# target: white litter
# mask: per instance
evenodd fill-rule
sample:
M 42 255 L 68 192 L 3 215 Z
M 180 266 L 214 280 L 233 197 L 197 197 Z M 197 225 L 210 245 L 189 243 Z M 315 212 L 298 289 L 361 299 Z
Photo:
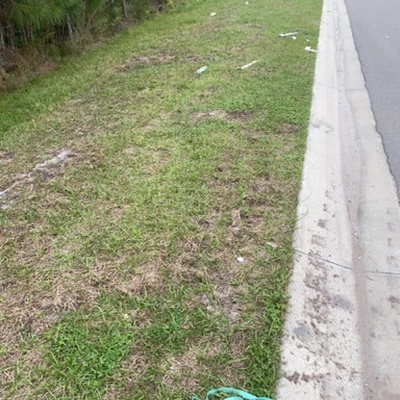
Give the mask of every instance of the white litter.
M 0 191 L 0 198 L 6 194 L 6 193 L 10 191 L 11 188 L 9 188 L 11 187 L 7 188 L 2 191 Z
M 296 36 L 299 33 L 297 32 L 290 32 L 286 33 L 282 33 L 278 35 L 278 37 L 283 38 Z
M 56 165 L 65 162 L 76 155 L 70 150 L 61 150 L 56 156 L 48 160 L 41 163 L 36 164 L 29 172 L 19 174 L 14 176 L 14 182 L 8 187 L 0 191 L 0 199 L 2 202 L 6 201 L 2 198 L 6 198 L 8 193 L 12 191 L 16 187 L 22 184 L 32 182 L 34 181 L 34 173 L 39 171 L 39 172 Z M 8 204 L 0 204 L 0 210 L 5 210 L 11 206 Z
M 237 69 L 243 70 L 255 64 L 256 63 L 260 62 L 260 60 L 254 60 L 256 61 L 252 61 L 252 62 L 241 67 L 237 67 Z
M 310 46 L 306 46 L 304 50 L 308 52 L 315 53 L 319 52 L 315 49 L 312 49 Z
M 209 15 L 212 17 L 216 15 L 216 14 L 217 13 L 213 12 Z
M 34 168 L 34 170 L 40 170 L 48 167 L 62 162 L 69 158 L 72 153 L 70 150 L 62 150 L 61 152 L 51 159 L 48 160 L 42 163 L 37 164 Z
M 207 66 L 203 66 L 199 68 L 196 72 L 199 74 L 201 74 L 207 70 Z
M 242 257 L 237 257 L 236 259 L 239 263 L 243 263 L 244 262 L 244 258 Z
M 266 242 L 266 246 L 267 245 L 273 248 L 273 249 L 277 249 L 279 247 L 276 243 L 272 242 Z
M 244 3 L 247 5 L 250 3 L 247 1 Z

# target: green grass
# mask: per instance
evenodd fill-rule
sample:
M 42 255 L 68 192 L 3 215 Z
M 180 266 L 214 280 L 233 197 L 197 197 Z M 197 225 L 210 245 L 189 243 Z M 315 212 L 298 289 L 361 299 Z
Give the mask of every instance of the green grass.
M 303 51 L 306 44 L 316 48 L 321 3 L 309 0 L 283 2 L 270 0 L 212 2 L 206 0 L 189 2 L 173 12 L 155 17 L 26 85 L 23 89 L 0 97 L 0 190 L 11 189 L 0 197 L 0 397 L 6 399 L 185 399 L 194 394 L 201 396 L 212 387 L 231 386 L 272 397 L 279 372 L 279 345 L 292 252 L 291 243 L 309 112 L 315 55 Z M 34 168 L 64 150 L 69 150 L 65 160 Z M 297 40 L 276 38 L 280 32 L 299 30 Z M 261 61 L 242 71 L 235 69 L 254 60 Z M 195 70 L 206 64 L 209 68 L 199 76 Z

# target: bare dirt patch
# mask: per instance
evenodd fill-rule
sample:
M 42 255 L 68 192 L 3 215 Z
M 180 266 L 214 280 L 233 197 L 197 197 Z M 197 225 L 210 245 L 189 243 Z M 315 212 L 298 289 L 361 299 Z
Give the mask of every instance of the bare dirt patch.
M 187 350 L 180 356 L 171 356 L 165 360 L 166 368 L 161 382 L 168 387 L 171 387 L 177 384 L 182 387 L 188 388 L 192 388 L 196 386 L 198 376 L 204 372 L 205 366 L 198 362 L 198 355 L 201 350 L 195 345 Z
M 2 165 L 6 164 L 6 163 L 11 161 L 13 157 L 13 154 L 10 152 L 8 152 L 0 150 L 0 165 Z
M 200 94 L 200 98 L 202 99 L 206 99 L 211 98 L 222 91 L 222 89 L 215 86 L 210 86 L 212 87 L 208 87 L 204 92 Z
M 225 316 L 232 322 L 237 321 L 243 309 L 241 306 L 237 287 L 232 285 L 229 281 L 232 279 L 232 275 L 226 269 L 221 271 L 215 271 L 211 272 L 211 281 L 214 287 L 213 292 L 218 302 L 219 307 Z
M 133 345 L 127 357 L 123 362 L 120 369 L 118 377 L 113 377 L 113 384 L 109 385 L 105 393 L 102 398 L 104 400 L 119 400 L 125 395 L 130 397 L 135 389 L 135 386 L 141 377 L 142 377 L 150 363 L 143 354 Z
M 252 120 L 253 116 L 253 114 L 249 112 L 242 112 L 238 111 L 236 112 L 232 112 L 228 113 L 226 119 L 231 122 L 242 123 L 247 122 Z
M 0 338 L 2 343 L 12 344 L 19 337 L 24 335 L 41 333 L 51 325 L 56 322 L 67 312 L 72 310 L 76 310 L 83 301 L 92 301 L 97 295 L 86 288 L 84 283 L 76 276 L 64 273 L 62 277 L 55 276 L 45 282 L 42 276 L 38 272 L 37 276 L 32 276 L 29 285 L 21 285 L 21 280 L 10 278 L 3 282 L 2 300 L 0 306 L 0 312 L 4 319 L 2 322 L 0 330 Z
M 260 139 L 264 136 L 265 136 L 265 132 L 261 130 L 253 130 L 255 131 L 247 132 L 246 133 L 246 137 L 247 137 L 249 141 L 256 141 Z
M 169 153 L 167 149 L 159 148 L 153 151 L 148 155 L 148 159 L 146 163 L 142 167 L 142 171 L 149 176 L 150 176 L 154 175 L 157 171 L 168 163 L 169 159 Z
M 217 57 L 209 57 L 201 55 L 192 55 L 194 56 L 190 56 L 184 57 L 185 62 L 186 61 L 198 63 L 205 62 L 212 62 L 217 60 L 219 58 Z
M 208 63 L 216 61 L 218 57 L 211 56 L 197 55 L 188 55 L 164 54 L 166 55 L 154 56 L 135 56 L 131 58 L 115 69 L 117 72 L 124 73 L 128 73 L 136 69 L 140 69 L 147 68 L 152 66 L 163 65 L 168 64 L 175 61 L 178 62 L 186 62 L 195 64 L 204 63 Z
M 59 172 L 59 168 L 60 166 L 69 162 L 78 155 L 70 150 L 62 150 L 58 152 L 51 158 L 37 164 L 29 171 L 14 175 L 8 178 L 11 181 L 4 189 L 0 190 L 0 209 L 9 206 L 9 197 L 14 196 L 15 192 L 19 186 L 24 186 L 33 183 L 38 178 L 45 180 L 53 179 Z
M 37 399 L 38 397 L 35 393 L 39 386 L 39 382 L 33 382 L 33 385 L 24 384 L 18 381 L 22 376 L 30 378 L 32 374 L 32 365 L 43 370 L 45 367 L 41 354 L 43 342 L 35 342 L 35 346 L 27 350 L 25 348 L 21 355 L 20 349 L 12 347 L 7 348 L 7 353 L 0 357 L 0 362 L 3 367 L 0 376 L 0 398 L 9 398 L 10 392 L 6 389 L 13 386 L 13 394 L 16 399 Z
M 117 67 L 115 71 L 122 73 L 127 73 L 133 70 L 138 69 L 145 68 L 156 65 L 168 64 L 178 57 L 175 55 L 165 54 L 167 55 L 155 56 L 135 56 L 131 58 L 123 64 Z
M 282 135 L 295 133 L 298 132 L 299 128 L 297 125 L 289 123 L 282 123 L 278 125 L 277 129 L 277 133 Z
M 191 119 L 192 122 L 195 123 L 203 122 L 203 121 L 211 119 L 226 119 L 227 114 L 225 111 L 221 110 L 211 110 L 213 111 L 203 112 L 197 112 L 192 114 Z
M 242 123 L 250 121 L 253 117 L 252 113 L 244 112 L 227 112 L 223 110 L 213 110 L 206 112 L 197 112 L 192 114 L 191 119 L 192 123 L 198 123 L 209 120 L 216 119 L 225 120 L 229 122 Z
M 163 131 L 161 130 L 165 129 L 165 124 L 172 119 L 171 113 L 159 111 L 156 118 L 153 118 L 149 120 L 138 129 L 144 133 L 149 133 L 159 131 Z
M 250 23 L 244 23 L 239 26 L 247 30 L 250 29 L 262 30 L 266 29 L 266 26 L 264 24 Z
M 120 279 L 117 283 L 113 285 L 119 290 L 131 296 L 146 293 L 153 290 L 161 290 L 164 286 L 162 281 L 161 272 L 161 265 L 151 264 L 145 264 L 136 268 L 134 275 L 124 279 Z

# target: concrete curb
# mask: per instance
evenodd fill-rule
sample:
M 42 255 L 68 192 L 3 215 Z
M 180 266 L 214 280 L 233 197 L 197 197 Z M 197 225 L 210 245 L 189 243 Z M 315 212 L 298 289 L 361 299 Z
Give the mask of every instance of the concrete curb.
M 282 343 L 282 376 L 277 387 L 278 399 L 286 400 L 355 399 L 400 399 L 400 381 L 397 377 L 396 371 L 400 353 L 400 211 L 395 184 L 389 170 L 380 135 L 376 131 L 375 122 L 353 38 L 344 0 L 324 0 L 313 91 L 313 97 L 301 191 L 299 195 L 298 218 L 294 244 L 295 253 L 292 278 L 289 287 L 290 298 Z

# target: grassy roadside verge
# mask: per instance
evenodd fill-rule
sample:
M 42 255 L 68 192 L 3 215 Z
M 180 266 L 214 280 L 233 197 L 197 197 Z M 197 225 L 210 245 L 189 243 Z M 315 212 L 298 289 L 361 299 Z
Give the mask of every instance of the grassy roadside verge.
M 145 399 L 183 399 L 216 386 L 235 386 L 260 395 L 273 395 L 278 369 L 281 320 L 291 257 L 291 243 L 311 93 L 315 55 L 304 51 L 305 45 L 316 47 L 320 9 L 313 0 L 287 1 L 213 1 L 190 2 L 181 10 L 144 23 L 75 61 L 0 100 L 0 191 L 7 190 L 0 197 L 0 397 L 6 399 Z M 278 33 L 299 30 L 298 40 L 277 38 Z M 235 68 L 255 60 L 261 61 L 242 71 Z M 205 64 L 209 68 L 200 76 L 194 71 Z

